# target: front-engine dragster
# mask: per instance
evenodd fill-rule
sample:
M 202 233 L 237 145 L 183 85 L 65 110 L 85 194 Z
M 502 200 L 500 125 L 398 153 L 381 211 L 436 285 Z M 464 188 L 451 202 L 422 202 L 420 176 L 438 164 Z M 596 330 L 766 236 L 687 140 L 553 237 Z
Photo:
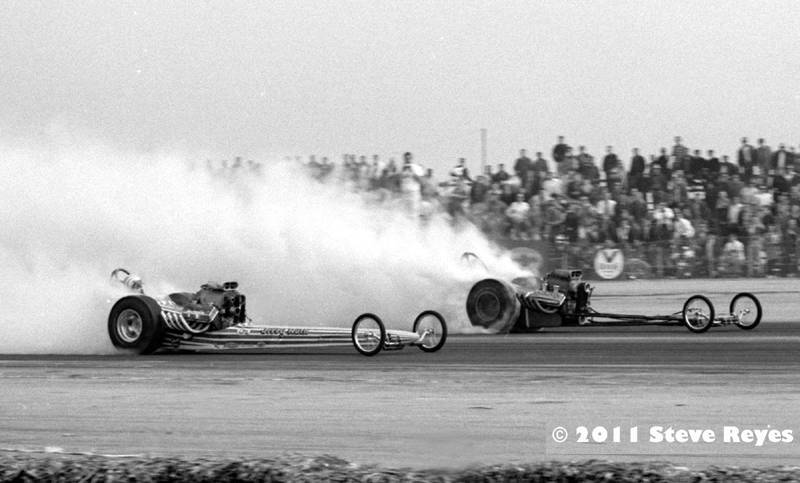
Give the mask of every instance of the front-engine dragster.
M 712 302 L 705 295 L 693 295 L 686 300 L 681 311 L 666 315 L 646 315 L 606 313 L 595 310 L 591 305 L 591 298 L 594 288 L 584 280 L 580 270 L 554 270 L 536 283 L 525 277 L 509 282 L 489 277 L 474 284 L 468 295 L 466 306 L 467 314 L 472 325 L 488 328 L 499 333 L 516 332 L 534 332 L 546 327 L 611 324 L 683 324 L 691 331 L 697 333 L 705 332 L 713 326 L 734 325 L 746 330 L 754 329 L 761 322 L 762 310 L 760 302 L 753 294 L 744 292 L 735 295 L 729 303 L 729 313 L 717 316 Z
M 163 296 L 145 295 L 141 279 L 122 268 L 112 271 L 112 280 L 122 283 L 131 293 L 117 300 L 111 309 L 108 320 L 108 333 L 114 346 L 143 354 L 159 351 L 182 350 L 201 351 L 237 350 L 250 351 L 281 347 L 293 348 L 347 345 L 352 344 L 360 354 L 371 356 L 383 350 L 398 350 L 408 346 L 416 346 L 425 352 L 435 352 L 442 348 L 447 338 L 447 326 L 443 317 L 437 311 L 427 310 L 417 316 L 410 331 L 386 329 L 381 319 L 374 314 L 366 313 L 357 317 L 350 328 L 332 327 L 307 327 L 262 325 L 252 324 L 246 312 L 246 297 L 238 291 L 238 283 L 232 282 L 203 284 L 198 292 L 178 292 Z

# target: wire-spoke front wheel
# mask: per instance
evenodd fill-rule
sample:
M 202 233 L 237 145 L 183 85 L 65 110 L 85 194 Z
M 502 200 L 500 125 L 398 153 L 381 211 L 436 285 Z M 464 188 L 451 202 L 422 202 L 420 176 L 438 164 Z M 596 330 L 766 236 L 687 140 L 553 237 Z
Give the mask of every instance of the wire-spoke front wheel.
M 682 316 L 684 323 L 689 330 L 696 333 L 701 333 L 707 331 L 712 326 L 715 316 L 713 305 L 709 299 L 702 295 L 694 295 L 689 298 L 684 305 L 682 312 Z
M 735 317 L 735 322 L 738 327 L 745 330 L 752 330 L 760 323 L 762 316 L 762 308 L 760 303 L 756 297 L 750 293 L 743 292 L 734 296 L 730 304 L 730 314 Z
M 413 332 L 417 333 L 422 339 L 417 345 L 423 352 L 436 352 L 444 345 L 447 338 L 447 327 L 443 316 L 437 312 L 432 310 L 428 310 L 419 314 L 415 320 L 413 326 Z
M 370 313 L 364 313 L 355 319 L 351 332 L 351 339 L 356 350 L 360 353 L 366 356 L 373 356 L 377 354 L 382 350 L 386 335 L 385 326 L 379 317 Z

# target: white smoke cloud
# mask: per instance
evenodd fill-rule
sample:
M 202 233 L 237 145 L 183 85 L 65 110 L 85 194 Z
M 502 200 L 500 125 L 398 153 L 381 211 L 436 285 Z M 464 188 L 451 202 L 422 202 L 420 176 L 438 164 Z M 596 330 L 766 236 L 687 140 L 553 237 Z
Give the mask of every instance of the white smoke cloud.
M 465 294 L 477 275 L 460 264 L 459 255 L 466 250 L 478 253 L 492 270 L 510 276 L 520 271 L 508 258 L 497 256 L 489 243 L 474 229 L 453 230 L 446 221 L 435 219 L 426 227 L 399 211 L 371 206 L 361 196 L 311 180 L 299 166 L 283 162 L 265 162 L 263 177 L 245 176 L 234 183 L 208 171 L 196 154 L 134 153 L 67 136 L 40 142 L 0 141 L 0 263 L 3 268 L 0 280 L 0 353 L 113 353 L 106 329 L 107 310 L 121 293 L 107 282 L 112 269 L 122 266 L 143 277 L 147 293 L 160 294 L 175 290 L 194 291 L 203 282 L 237 280 L 248 299 L 248 310 L 255 323 L 274 324 L 348 326 L 360 312 L 377 312 L 391 328 L 409 328 L 416 313 L 429 308 L 443 312 L 452 331 L 469 326 L 464 310 Z

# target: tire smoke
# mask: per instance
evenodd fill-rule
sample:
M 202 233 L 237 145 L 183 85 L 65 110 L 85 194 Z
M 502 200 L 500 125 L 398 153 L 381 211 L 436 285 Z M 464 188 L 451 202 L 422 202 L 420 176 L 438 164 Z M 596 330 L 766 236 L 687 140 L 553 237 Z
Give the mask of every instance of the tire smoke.
M 4 309 L 0 323 L 0 353 L 114 353 L 105 328 L 109 309 L 122 292 L 107 279 L 112 269 L 123 266 L 142 277 L 146 293 L 157 295 L 175 291 L 195 291 L 203 282 L 237 280 L 248 299 L 248 315 L 259 324 L 322 325 L 348 327 L 359 313 L 374 312 L 391 328 L 409 329 L 416 314 L 428 308 L 443 312 L 453 332 L 469 328 L 463 306 L 470 283 L 482 276 L 460 263 L 463 251 L 477 252 L 492 272 L 512 276 L 522 272 L 509 258 L 497 255 L 491 244 L 473 227 L 455 229 L 445 220 L 434 217 L 425 225 L 401 211 L 372 204 L 361 195 L 311 179 L 300 165 L 284 162 L 266 162 L 260 177 L 248 172 L 233 176 L 210 170 L 193 155 L 132 153 L 89 142 L 52 141 L 33 143 L 0 142 L 0 202 L 4 208 L 0 236 L 0 262 L 3 266 L 0 294 Z

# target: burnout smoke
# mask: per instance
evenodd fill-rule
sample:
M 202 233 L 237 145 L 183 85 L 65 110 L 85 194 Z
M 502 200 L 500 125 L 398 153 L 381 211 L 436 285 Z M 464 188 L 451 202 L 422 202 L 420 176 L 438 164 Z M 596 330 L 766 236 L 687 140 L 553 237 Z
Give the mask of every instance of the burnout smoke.
M 481 276 L 464 267 L 458 256 L 464 251 L 477 252 L 491 269 L 509 276 L 520 271 L 508 258 L 496 256 L 490 244 L 474 229 L 453 230 L 445 220 L 433 219 L 426 227 L 396 209 L 377 206 L 337 185 L 324 185 L 310 178 L 302 167 L 284 162 L 265 162 L 260 177 L 247 172 L 233 178 L 206 169 L 204 160 L 188 155 L 138 154 L 72 140 L 66 143 L 1 143 L 0 197 L 4 210 L 0 240 L 0 259 L 4 275 L 0 288 L 3 311 L 0 333 L 0 353 L 112 353 L 106 330 L 107 313 L 121 291 L 109 283 L 109 272 L 123 266 L 143 277 L 146 293 L 161 294 L 174 290 L 196 290 L 203 282 L 237 280 L 248 299 L 249 314 L 255 323 L 272 324 L 348 326 L 362 311 L 379 314 L 390 328 L 410 328 L 415 315 L 426 308 L 442 311 L 453 331 L 468 327 L 463 305 L 470 283 Z

